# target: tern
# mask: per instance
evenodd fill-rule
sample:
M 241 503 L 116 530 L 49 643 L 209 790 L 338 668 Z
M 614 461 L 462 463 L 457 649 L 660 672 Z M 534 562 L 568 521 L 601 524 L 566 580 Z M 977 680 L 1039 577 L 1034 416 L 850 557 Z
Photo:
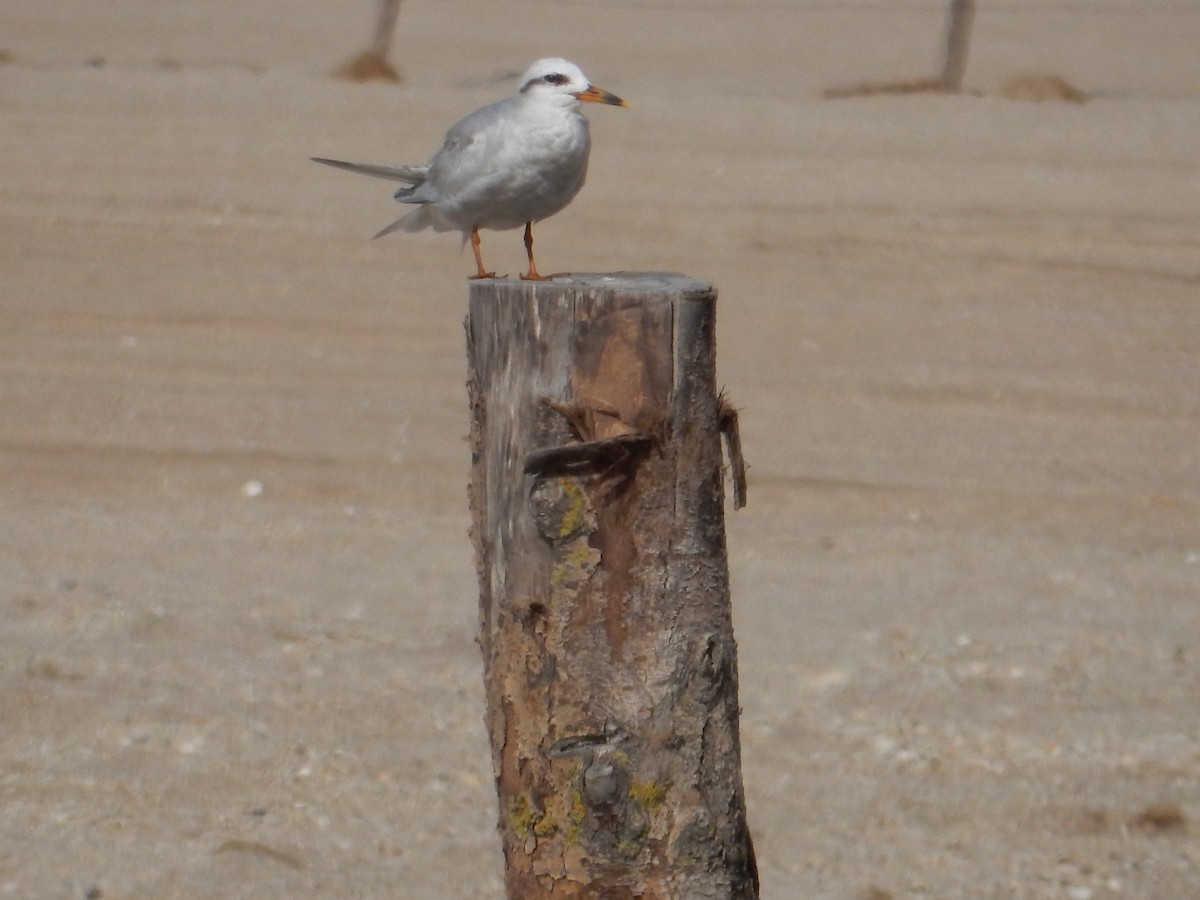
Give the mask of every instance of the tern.
M 313 161 L 361 174 L 402 182 L 394 199 L 419 207 L 376 233 L 375 238 L 400 230 L 412 232 L 430 228 L 436 231 L 460 231 L 471 244 L 478 270 L 473 279 L 494 278 L 496 273 L 485 270 L 481 253 L 480 229 L 508 230 L 523 226 L 529 268 L 523 280 L 546 280 L 537 270 L 533 252 L 532 225 L 566 208 L 585 183 L 591 144 L 588 121 L 579 111 L 585 101 L 627 108 L 627 102 L 590 82 L 578 66 L 562 58 L 545 58 L 533 63 L 522 76 L 517 93 L 473 112 L 450 128 L 440 149 L 423 165 L 370 165 L 317 157 Z

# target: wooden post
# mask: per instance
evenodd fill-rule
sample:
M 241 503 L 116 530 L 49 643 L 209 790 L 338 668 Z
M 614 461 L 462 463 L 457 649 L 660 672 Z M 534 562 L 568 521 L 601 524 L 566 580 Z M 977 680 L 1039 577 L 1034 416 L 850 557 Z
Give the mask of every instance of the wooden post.
M 369 49 L 361 53 L 339 66 L 333 73 L 338 77 L 361 82 L 376 80 L 401 81 L 400 74 L 388 59 L 398 17 L 401 0 L 380 0 L 379 12 Z
M 943 89 L 950 92 L 961 92 L 966 67 L 970 35 L 975 13 L 975 0 L 951 0 L 947 30 L 946 47 L 946 54 L 940 81 Z
M 380 0 L 379 15 L 373 35 L 369 52 L 381 59 L 385 60 L 389 57 L 398 17 L 401 0 Z
M 746 818 L 740 766 L 736 652 L 732 629 L 723 513 L 722 428 L 733 416 L 715 392 L 715 290 L 706 284 L 673 274 L 559 275 L 548 282 L 472 281 L 467 326 L 472 414 L 472 513 L 480 592 L 480 633 L 508 895 L 513 900 L 556 898 L 751 900 L 758 897 L 757 873 Z

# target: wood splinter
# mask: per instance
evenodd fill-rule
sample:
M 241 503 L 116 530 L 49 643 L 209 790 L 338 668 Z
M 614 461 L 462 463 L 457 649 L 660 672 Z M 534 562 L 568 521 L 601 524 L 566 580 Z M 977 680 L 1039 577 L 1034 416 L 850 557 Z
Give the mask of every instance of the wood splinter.
M 722 392 L 718 397 L 719 429 L 724 439 L 731 470 L 734 505 L 734 509 L 743 509 L 747 504 L 747 467 L 743 453 L 740 433 L 738 412 Z

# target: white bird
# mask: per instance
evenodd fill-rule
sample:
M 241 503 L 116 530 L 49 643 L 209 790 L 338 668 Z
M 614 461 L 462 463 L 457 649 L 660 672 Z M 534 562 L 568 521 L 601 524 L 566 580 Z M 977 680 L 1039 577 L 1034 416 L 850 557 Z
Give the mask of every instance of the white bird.
M 624 100 L 591 84 L 577 65 L 558 57 L 535 61 L 524 74 L 517 94 L 475 111 L 449 129 L 443 145 L 425 165 L 368 165 L 314 157 L 314 161 L 362 174 L 398 181 L 411 186 L 398 189 L 394 199 L 419 207 L 376 233 L 377 238 L 397 230 L 412 232 L 431 227 L 436 231 L 460 230 L 471 243 L 477 267 L 476 279 L 497 277 L 483 267 L 479 229 L 507 230 L 525 225 L 524 240 L 530 268 L 524 280 L 543 280 L 534 263 L 532 225 L 566 208 L 585 183 L 590 147 L 588 120 L 580 113 L 581 101 L 627 107 Z

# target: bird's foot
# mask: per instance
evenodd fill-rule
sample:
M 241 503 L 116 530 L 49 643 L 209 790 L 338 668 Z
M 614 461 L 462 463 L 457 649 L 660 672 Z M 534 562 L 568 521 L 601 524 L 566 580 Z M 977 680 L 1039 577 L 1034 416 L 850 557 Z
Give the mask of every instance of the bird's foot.
M 507 275 L 498 276 L 495 272 L 481 272 L 481 273 L 469 276 L 469 280 L 495 279 L 498 278 L 507 278 Z
M 519 277 L 524 281 L 549 281 L 554 276 L 544 276 L 534 271 L 526 274 L 523 274 Z

